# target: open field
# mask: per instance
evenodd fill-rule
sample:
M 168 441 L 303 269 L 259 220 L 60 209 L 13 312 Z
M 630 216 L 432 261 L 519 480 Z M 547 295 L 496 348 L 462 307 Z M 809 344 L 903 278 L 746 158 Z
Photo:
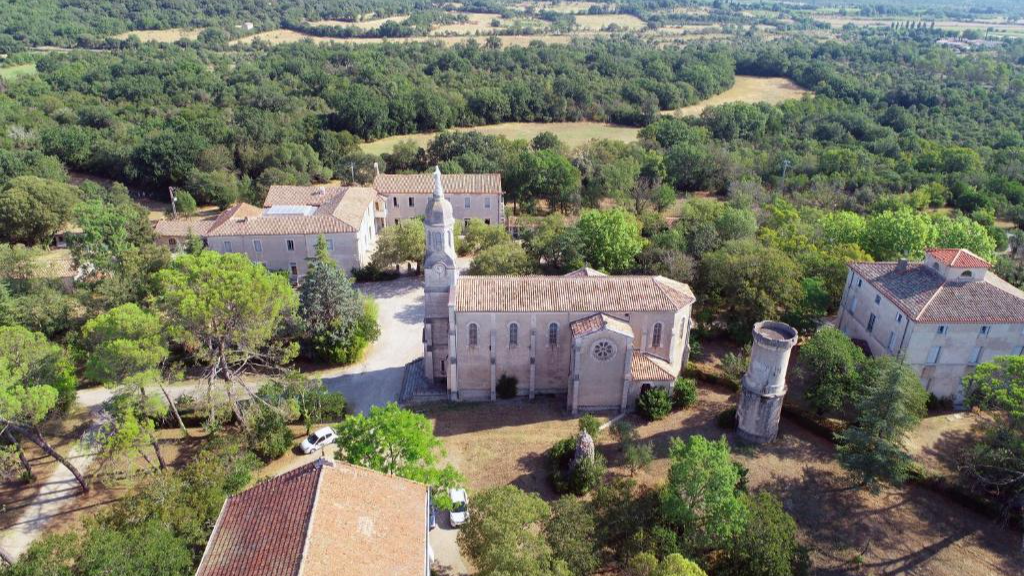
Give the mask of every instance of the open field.
M 993 21 L 989 20 L 973 21 L 949 20 L 935 20 L 935 28 L 959 32 L 967 30 L 976 30 L 984 33 L 991 28 L 993 33 L 998 35 L 1017 36 L 1024 36 L 1024 24 Z M 926 26 L 931 26 L 931 21 L 904 17 L 896 17 L 891 19 L 881 18 L 867 18 L 832 15 L 813 15 L 812 18 L 819 21 L 828 23 L 834 28 L 840 28 L 848 24 L 864 27 L 888 27 L 894 22 L 903 22 L 909 21 L 913 22 L 924 21 Z
M 636 140 L 637 128 L 594 122 L 558 122 L 554 123 L 506 123 L 474 127 L 462 127 L 452 129 L 456 131 L 475 131 L 480 133 L 505 136 L 511 139 L 530 139 L 542 132 L 549 131 L 555 133 L 566 144 L 573 147 L 593 139 L 609 139 L 630 142 Z M 378 154 L 390 152 L 396 143 L 411 140 L 424 147 L 437 133 L 420 133 L 418 134 L 389 137 L 362 145 L 362 150 L 367 153 Z
M 513 7 L 525 11 L 528 7 L 532 7 L 537 11 L 548 11 L 562 13 L 586 13 L 592 6 L 605 5 L 592 2 L 583 1 L 551 2 L 542 1 L 540 2 L 525 2 L 514 5 Z
M 506 123 L 474 127 L 458 127 L 454 131 L 475 131 L 486 134 L 502 135 L 512 139 L 530 139 L 544 131 L 554 132 L 567 146 L 574 147 L 593 139 L 607 139 L 631 142 L 636 140 L 638 128 L 593 122 L 560 122 L 556 123 Z M 733 102 L 765 102 L 773 104 L 787 100 L 799 98 L 808 92 L 784 78 L 769 78 L 737 76 L 734 87 L 701 103 L 666 113 L 677 115 L 699 115 L 706 107 Z M 379 154 L 390 152 L 396 143 L 410 140 L 423 147 L 435 136 L 437 132 L 394 136 L 361 145 L 366 153 Z
M 656 460 L 635 478 L 647 487 L 663 485 L 669 468 L 668 452 L 669 440 L 699 434 L 715 439 L 724 435 L 732 445 L 735 459 L 749 469 L 748 480 L 751 491 L 767 490 L 780 498 L 786 510 L 796 518 L 802 542 L 810 547 L 816 574 L 927 574 L 931 576 L 982 576 L 1019 574 L 1017 550 L 1019 535 L 933 492 L 918 487 L 889 488 L 876 495 L 857 489 L 835 460 L 833 445 L 784 420 L 778 441 L 760 448 L 746 447 L 715 425 L 716 415 L 736 402 L 734 395 L 718 387 L 701 386 L 697 406 L 670 414 L 665 420 L 649 423 L 634 415 L 628 416 L 643 441 L 653 442 Z M 563 413 L 564 398 L 531 401 L 520 400 L 489 403 L 427 406 L 419 410 L 435 422 L 435 432 L 448 450 L 447 460 L 461 470 L 471 491 L 511 484 L 553 500 L 544 463 L 544 452 L 556 441 L 576 432 L 576 421 Z M 606 431 L 598 437 L 598 448 L 608 460 L 611 474 L 628 476 L 621 449 Z
M 36 74 L 37 70 L 34 63 L 25 64 L 1 68 L 0 69 L 0 79 L 8 80 L 12 80 L 22 76 Z
M 472 40 L 484 42 L 487 36 L 440 36 L 397 38 L 382 39 L 378 38 L 331 38 L 314 36 L 290 30 L 278 29 L 234 40 L 230 44 L 235 45 L 251 43 L 257 39 L 272 44 L 278 44 L 310 40 L 318 43 L 325 42 L 362 44 L 388 42 L 417 42 L 436 41 L 447 45 L 451 45 Z M 514 46 L 526 46 L 535 41 L 539 41 L 552 44 L 568 44 L 574 38 L 581 35 L 535 35 L 531 36 L 498 36 L 503 47 Z
M 576 23 L 580 28 L 594 30 L 599 30 L 614 23 L 621 28 L 634 30 L 644 28 L 647 24 L 642 20 L 635 16 L 627 14 L 606 14 L 602 15 L 579 15 L 575 16 Z
M 472 35 L 492 31 L 498 29 L 491 25 L 493 20 L 497 20 L 503 25 L 510 23 L 502 18 L 501 14 L 493 13 L 464 13 L 468 20 L 465 22 L 435 26 L 431 31 L 431 35 Z
M 183 39 L 196 39 L 202 31 L 202 29 L 193 29 L 171 28 L 173 29 L 155 30 L 146 30 L 132 31 L 113 36 L 117 39 L 126 39 L 132 36 L 137 36 L 141 42 L 174 42 Z
M 394 22 L 399 23 L 408 19 L 409 15 L 399 15 L 383 18 L 378 18 L 354 22 L 334 20 L 328 20 L 314 21 L 309 23 L 318 26 L 335 26 L 342 27 L 353 26 L 361 29 L 368 30 L 377 28 L 387 22 Z
M 701 114 L 707 107 L 714 106 L 735 102 L 776 104 L 788 100 L 797 99 L 810 92 L 802 88 L 786 78 L 741 76 L 736 76 L 734 87 L 722 93 L 711 97 L 697 104 L 664 113 L 676 116 L 695 116 Z

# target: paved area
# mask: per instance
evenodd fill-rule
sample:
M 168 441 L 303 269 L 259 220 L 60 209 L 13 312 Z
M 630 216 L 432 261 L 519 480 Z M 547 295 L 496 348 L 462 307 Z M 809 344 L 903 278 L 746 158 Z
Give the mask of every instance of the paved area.
M 72 474 L 66 467 L 58 465 L 48 477 L 38 480 L 41 484 L 40 490 L 31 503 L 24 507 L 17 522 L 12 526 L 0 533 L 0 548 L 14 558 L 19 558 L 42 533 L 50 519 L 60 514 L 80 493 L 80 486 Z M 76 443 L 67 456 L 68 460 L 83 473 L 87 470 L 97 452 L 83 440 Z
M 448 512 L 438 512 L 438 525 L 430 531 L 430 543 L 434 553 L 434 561 L 432 573 L 442 576 L 466 576 L 471 573 L 462 556 L 457 543 L 458 530 L 450 526 Z
M 388 282 L 358 284 L 358 288 L 376 299 L 379 309 L 380 337 L 367 352 L 362 362 L 324 373 L 323 381 L 330 390 L 344 394 L 352 411 L 366 413 L 373 406 L 397 401 L 401 391 L 403 376 L 406 364 L 422 356 L 423 303 L 424 297 L 421 277 L 406 277 Z

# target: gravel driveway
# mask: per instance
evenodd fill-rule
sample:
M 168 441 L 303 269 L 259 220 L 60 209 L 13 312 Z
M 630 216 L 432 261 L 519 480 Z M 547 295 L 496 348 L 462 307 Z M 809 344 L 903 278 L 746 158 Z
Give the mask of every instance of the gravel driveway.
M 364 283 L 356 285 L 360 290 L 376 299 L 379 309 L 380 337 L 367 352 L 362 362 L 323 374 L 323 381 L 330 390 L 344 394 L 353 412 L 368 412 L 371 406 L 397 401 L 401 391 L 405 365 L 422 356 L 423 303 L 424 299 L 422 280 L 419 276 L 401 278 L 390 282 Z

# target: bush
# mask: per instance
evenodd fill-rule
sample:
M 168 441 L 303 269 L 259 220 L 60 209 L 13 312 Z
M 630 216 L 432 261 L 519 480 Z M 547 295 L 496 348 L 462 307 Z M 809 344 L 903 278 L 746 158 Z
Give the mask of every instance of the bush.
M 727 380 L 734 390 L 739 390 L 742 379 L 747 369 L 748 363 L 747 359 L 749 355 L 738 354 L 730 352 L 724 355 L 721 360 L 721 368 Z
M 930 393 L 927 402 L 926 407 L 929 412 L 943 412 L 953 410 L 953 402 L 951 398 L 939 398 L 934 393 Z
M 640 413 L 649 420 L 653 421 L 662 419 L 670 413 L 672 408 L 672 401 L 669 396 L 668 392 L 660 388 L 651 388 L 642 392 L 639 397 L 637 403 L 637 408 Z
M 496 393 L 498 398 L 505 399 L 515 398 L 517 395 L 518 381 L 516 377 L 503 374 L 498 380 L 496 387 Z
M 193 196 L 186 190 L 177 190 L 175 193 L 177 210 L 178 214 L 185 216 L 191 216 L 195 214 L 197 209 L 197 203 Z
M 728 430 L 733 430 L 737 428 L 736 415 L 736 407 L 723 410 L 716 418 L 716 424 L 721 428 Z
M 679 409 L 686 408 L 693 405 L 697 399 L 697 393 L 696 380 L 692 378 L 679 377 L 676 381 L 672 396 L 672 405 L 674 409 Z
M 638 437 L 638 435 L 633 426 L 628 422 L 624 420 L 620 420 L 612 426 L 612 435 L 619 443 L 626 444 L 636 441 Z
M 584 414 L 579 420 L 579 431 L 586 431 L 592 438 L 596 439 L 600 431 L 600 424 L 597 418 L 591 414 Z
M 390 281 L 399 278 L 400 273 L 390 268 L 384 269 L 371 263 L 361 268 L 353 268 L 349 271 L 356 282 L 365 282 Z
M 592 463 L 581 465 L 570 471 L 571 464 L 576 449 L 577 437 L 573 436 L 559 441 L 547 453 L 548 465 L 553 487 L 560 494 L 574 494 L 580 497 L 599 485 L 606 469 L 605 459 L 599 452 L 595 452 L 595 457 Z
M 285 422 L 284 418 L 277 411 L 264 407 L 256 409 L 256 413 L 252 416 L 246 436 L 246 441 L 250 450 L 267 463 L 284 455 L 292 445 L 293 437 Z

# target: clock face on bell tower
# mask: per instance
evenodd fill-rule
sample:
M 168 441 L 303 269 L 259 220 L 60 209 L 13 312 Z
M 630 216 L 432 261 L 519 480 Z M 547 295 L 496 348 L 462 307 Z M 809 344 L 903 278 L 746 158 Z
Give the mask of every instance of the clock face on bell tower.
M 445 283 L 447 279 L 447 267 L 442 263 L 436 263 L 431 269 L 431 284 L 438 285 Z

